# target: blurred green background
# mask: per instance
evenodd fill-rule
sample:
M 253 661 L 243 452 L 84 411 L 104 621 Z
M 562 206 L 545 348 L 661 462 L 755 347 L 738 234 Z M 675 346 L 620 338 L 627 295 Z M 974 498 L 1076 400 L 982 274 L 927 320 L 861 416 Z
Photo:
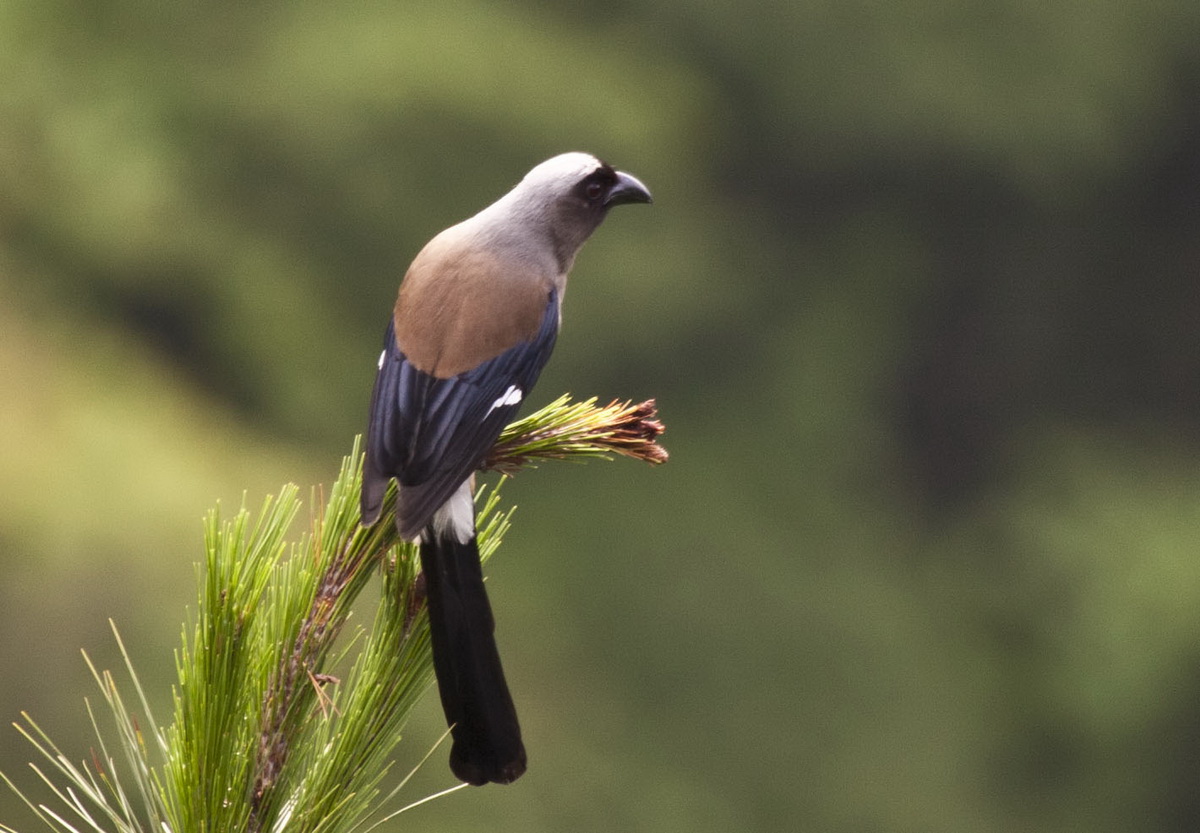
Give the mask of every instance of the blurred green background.
M 526 732 L 532 768 L 516 786 L 466 791 L 406 815 L 407 829 L 522 831 L 1194 831 L 1200 824 L 1200 6 L 1193 0 L 790 2 L 284 2 L 2 0 L 0 21 L 0 719 L 26 709 L 78 760 L 92 745 L 81 700 L 93 691 L 78 649 L 116 665 L 107 617 L 115 618 L 164 715 L 207 508 L 258 503 L 282 483 L 327 484 L 364 423 L 375 358 L 400 275 L 424 240 L 501 195 L 533 164 L 562 150 L 589 150 L 645 180 L 657 203 L 616 211 L 578 259 L 557 351 L 534 396 L 659 397 L 672 462 L 543 466 L 506 487 L 521 511 L 489 580 L 507 670 Z M 406 770 L 442 730 L 432 695 L 400 753 Z M 30 749 L 13 730 L 0 730 L 0 768 L 31 786 Z M 451 783 L 440 753 L 410 799 Z M 22 826 L 28 817 L 6 796 L 0 819 Z

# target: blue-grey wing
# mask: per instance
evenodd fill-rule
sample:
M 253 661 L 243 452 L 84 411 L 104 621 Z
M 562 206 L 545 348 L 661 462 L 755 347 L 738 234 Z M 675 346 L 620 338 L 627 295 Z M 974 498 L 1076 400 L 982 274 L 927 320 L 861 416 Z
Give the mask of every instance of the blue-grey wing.
M 479 466 L 536 381 L 548 359 L 556 340 L 559 316 L 557 293 L 551 290 L 539 330 L 531 340 L 520 343 L 468 371 L 445 379 L 420 371 L 409 362 L 397 345 L 390 322 L 371 402 L 361 504 L 364 524 L 377 521 L 388 481 L 396 477 L 404 494 L 397 520 L 403 535 L 412 537 L 429 522 L 432 516 Z

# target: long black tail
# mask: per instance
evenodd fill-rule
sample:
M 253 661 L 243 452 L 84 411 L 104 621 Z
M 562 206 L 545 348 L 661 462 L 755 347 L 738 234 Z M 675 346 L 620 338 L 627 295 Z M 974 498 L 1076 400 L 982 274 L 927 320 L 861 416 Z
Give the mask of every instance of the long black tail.
M 425 576 L 434 665 L 442 704 L 448 724 L 452 726 L 451 769 L 458 778 L 470 784 L 510 783 L 525 773 L 526 758 L 515 708 L 506 683 L 494 637 L 494 620 L 485 590 L 476 539 L 463 543 L 439 536 L 430 528 L 425 531 L 426 542 L 420 545 L 422 568 Z

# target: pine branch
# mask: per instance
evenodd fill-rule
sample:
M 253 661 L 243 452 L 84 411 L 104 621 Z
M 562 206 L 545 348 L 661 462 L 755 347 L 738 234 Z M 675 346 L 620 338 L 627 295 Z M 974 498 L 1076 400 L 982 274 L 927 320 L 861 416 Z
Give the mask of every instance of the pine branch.
M 253 517 L 244 507 L 227 521 L 214 509 L 205 523 L 205 560 L 195 621 L 186 627 L 176 661 L 178 678 L 172 725 L 159 730 L 123 644 L 120 649 L 150 731 L 148 736 L 122 699 L 111 674 L 91 668 L 116 727 L 113 745 L 88 705 L 99 746 L 81 766 L 73 764 L 27 714 L 18 729 L 50 766 L 33 770 L 63 806 L 57 810 L 30 800 L 5 774 L 0 776 L 48 828 L 64 833 L 90 829 L 99 833 L 239 833 L 267 831 L 345 833 L 364 828 L 401 789 L 380 795 L 404 723 L 434 679 L 416 546 L 400 540 L 392 522 L 360 527 L 358 509 L 362 459 L 357 439 L 323 507 L 312 516 L 307 534 L 289 542 L 288 533 L 300 508 L 296 487 L 286 486 Z M 622 455 L 661 464 L 668 456 L 656 441 L 663 430 L 653 403 L 573 403 L 566 396 L 506 429 L 484 466 L 510 475 L 544 459 L 582 459 Z M 507 530 L 511 511 L 499 508 L 499 485 L 478 494 L 478 542 L 484 560 L 495 552 Z M 384 589 L 373 625 L 343 640 L 354 602 L 379 566 Z M 331 671 L 351 653 L 355 658 L 344 681 Z M 385 497 L 384 518 L 394 513 L 395 488 Z
M 543 459 L 580 460 L 591 458 L 610 458 L 614 453 L 657 465 L 668 461 L 668 452 L 656 441 L 665 429 L 657 417 L 657 403 L 652 399 L 636 404 L 614 401 L 604 407 L 596 407 L 596 398 L 574 404 L 564 395 L 547 407 L 508 426 L 493 447 L 484 464 L 485 469 L 512 474 Z

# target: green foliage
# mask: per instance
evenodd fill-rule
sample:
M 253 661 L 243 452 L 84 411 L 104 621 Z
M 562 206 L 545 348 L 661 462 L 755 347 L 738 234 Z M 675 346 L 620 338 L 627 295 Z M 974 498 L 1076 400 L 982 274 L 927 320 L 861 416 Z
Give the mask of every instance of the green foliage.
M 44 776 L 70 813 L 29 805 L 53 829 L 67 831 L 82 826 L 117 831 L 169 830 L 209 832 L 258 830 L 343 831 L 356 828 L 379 806 L 380 782 L 387 772 L 401 728 L 433 677 L 416 578 L 419 569 L 415 546 L 398 541 L 391 522 L 365 529 L 357 524 L 361 457 L 356 446 L 331 489 L 329 500 L 297 542 L 287 541 L 300 505 L 295 486 L 287 486 L 254 516 L 244 508 L 226 521 L 214 510 L 206 522 L 206 551 L 195 623 L 186 630 L 178 655 L 174 722 L 159 730 L 131 665 L 127 665 L 149 728 L 149 739 L 126 708 L 109 673 L 96 675 L 117 726 L 117 745 L 134 788 L 130 797 L 117 775 L 120 769 L 98 728 L 101 750 L 91 768 L 73 766 L 29 717 L 24 733 L 54 766 L 65 787 Z M 376 564 L 382 564 L 383 592 L 374 625 L 338 650 L 338 638 Z M 493 490 L 480 508 L 481 554 L 494 552 L 507 526 L 507 513 L 498 510 L 498 490 Z M 346 652 L 356 653 L 350 673 L 342 682 L 329 673 Z M 95 812 L 109 824 L 94 823 Z
M 28 715 L 21 731 L 52 765 L 57 778 L 38 773 L 65 806 L 65 813 L 32 802 L 4 775 L 4 779 L 46 825 L 63 833 L 82 827 L 130 833 L 166 830 L 193 833 L 256 833 L 263 830 L 320 833 L 359 830 L 408 780 L 379 800 L 402 727 L 433 678 L 417 545 L 400 540 L 390 517 L 396 503 L 394 486 L 385 499 L 384 520 L 367 529 L 358 523 L 362 457 L 357 439 L 325 503 L 296 542 L 287 540 L 300 508 L 296 486 L 287 485 L 254 516 L 243 507 L 230 521 L 211 511 L 205 526 L 205 551 L 195 623 L 186 628 L 176 661 L 178 679 L 173 724 L 160 730 L 122 644 L 120 648 L 150 730 L 150 743 L 124 703 L 110 674 L 93 671 L 117 727 L 117 744 L 134 790 L 126 791 L 103 733 L 93 720 L 100 747 L 89 766 L 75 767 Z M 658 463 L 667 456 L 654 441 L 663 429 L 652 402 L 596 407 L 593 400 L 575 404 L 565 395 L 542 410 L 506 428 L 490 459 L 490 466 L 514 473 L 534 459 L 585 459 L 617 453 Z M 499 508 L 499 484 L 476 495 L 479 552 L 485 562 L 497 550 L 508 528 L 511 511 Z M 383 575 L 382 595 L 372 627 L 339 644 L 355 601 L 379 565 Z M 332 674 L 353 653 L 353 665 L 343 681 Z

